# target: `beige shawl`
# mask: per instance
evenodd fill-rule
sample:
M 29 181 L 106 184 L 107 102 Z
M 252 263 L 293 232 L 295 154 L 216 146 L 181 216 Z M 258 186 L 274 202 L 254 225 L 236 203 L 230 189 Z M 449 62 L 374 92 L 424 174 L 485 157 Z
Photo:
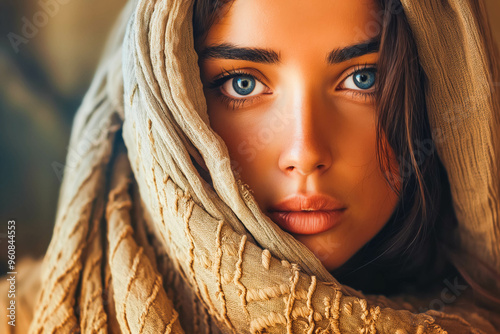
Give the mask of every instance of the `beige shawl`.
M 233 173 L 226 145 L 210 127 L 193 43 L 192 0 L 131 0 L 126 6 L 94 80 L 75 118 L 61 191 L 53 237 L 43 262 L 40 292 L 30 329 L 30 333 L 107 333 L 437 333 L 494 332 L 494 326 L 499 326 L 498 309 L 487 311 L 472 305 L 448 306 L 442 311 L 417 312 L 418 298 L 387 298 L 383 296 L 366 296 L 347 286 L 339 284 L 307 248 L 279 228 L 261 212 L 250 192 Z M 498 90 L 494 91 L 498 70 L 490 32 L 481 0 L 402 0 L 403 6 L 416 38 L 422 65 L 429 78 L 427 101 L 432 129 L 440 129 L 443 140 L 435 144 L 450 178 L 454 207 L 459 223 L 457 233 L 450 233 L 451 258 L 476 291 L 498 296 L 500 285 L 494 273 L 483 268 L 475 259 L 479 259 L 497 270 L 500 266 L 500 158 Z M 481 296 L 483 308 L 490 301 Z M 210 172 L 203 176 L 203 166 Z

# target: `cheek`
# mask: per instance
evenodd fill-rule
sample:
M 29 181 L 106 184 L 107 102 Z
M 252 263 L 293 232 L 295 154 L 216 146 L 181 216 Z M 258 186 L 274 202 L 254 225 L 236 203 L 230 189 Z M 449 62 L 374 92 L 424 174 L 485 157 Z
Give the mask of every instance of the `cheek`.
M 339 124 L 334 129 L 337 134 L 334 140 L 338 143 L 337 150 L 339 154 L 338 158 L 348 167 L 361 169 L 373 163 L 376 158 L 376 113 L 374 107 L 369 105 L 360 105 L 347 102 L 335 104 L 336 111 L 338 110 L 341 118 L 338 120 L 331 120 L 332 124 Z
M 385 176 L 388 172 L 384 166 L 381 167 L 377 158 L 377 147 L 375 129 L 362 135 L 361 134 L 352 140 L 359 142 L 356 144 L 351 144 L 352 148 L 348 156 L 350 162 L 343 166 L 344 169 L 342 173 L 347 181 L 349 201 L 352 205 L 352 220 L 357 224 L 352 226 L 352 231 L 371 238 L 380 230 L 390 217 L 396 206 L 399 198 L 396 192 L 392 191 L 391 184 L 386 180 Z M 389 151 L 391 155 L 391 170 L 397 171 L 398 167 L 393 156 L 392 150 L 389 146 Z
M 360 205 L 358 214 L 371 214 L 385 205 L 392 206 L 390 185 L 386 181 L 384 176 L 387 172 L 385 166 L 381 167 L 377 158 L 377 142 L 376 113 L 374 107 L 352 105 L 341 108 L 346 111 L 342 125 L 336 130 L 339 134 L 339 144 L 336 148 L 338 162 L 336 180 L 342 180 L 343 189 L 350 198 L 348 200 L 354 205 Z M 389 153 L 392 164 L 390 170 L 397 171 L 397 164 L 392 150 L 383 136 L 382 140 L 385 148 L 380 154 Z
M 271 173 L 276 173 L 277 169 L 277 152 L 276 143 L 280 141 L 281 132 L 269 126 L 271 123 L 254 114 L 224 109 L 220 110 L 210 109 L 210 124 L 213 129 L 223 140 L 227 146 L 233 167 L 240 175 L 243 181 L 250 186 L 258 202 L 268 191 L 269 181 Z

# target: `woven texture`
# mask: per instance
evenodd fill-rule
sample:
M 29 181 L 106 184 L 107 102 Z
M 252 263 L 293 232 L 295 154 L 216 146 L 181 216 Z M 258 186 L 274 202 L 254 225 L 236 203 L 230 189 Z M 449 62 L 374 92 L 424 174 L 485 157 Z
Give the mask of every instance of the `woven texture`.
M 307 248 L 279 228 L 261 212 L 250 192 L 232 172 L 227 149 L 220 137 L 210 128 L 194 47 L 191 18 L 193 1 L 179 0 L 129 1 L 123 12 L 102 63 L 75 119 L 70 144 L 76 154 L 68 155 L 53 237 L 42 266 L 41 286 L 30 329 L 30 333 L 108 333 L 446 333 L 494 333 L 494 325 L 500 326 L 499 313 L 468 307 L 418 313 L 418 299 L 363 295 L 358 291 L 338 283 Z M 499 169 L 500 150 L 498 97 L 494 90 L 498 68 L 482 2 L 458 0 L 402 0 L 404 9 L 416 38 L 422 65 L 429 79 L 427 99 L 432 130 L 439 129 L 440 137 L 435 139 L 439 155 L 448 173 L 459 226 L 458 233 L 450 236 L 450 256 L 462 272 L 477 283 L 477 289 L 497 294 L 499 287 L 495 275 L 472 259 L 480 258 L 494 268 L 500 268 Z M 202 177 L 203 165 L 210 174 Z

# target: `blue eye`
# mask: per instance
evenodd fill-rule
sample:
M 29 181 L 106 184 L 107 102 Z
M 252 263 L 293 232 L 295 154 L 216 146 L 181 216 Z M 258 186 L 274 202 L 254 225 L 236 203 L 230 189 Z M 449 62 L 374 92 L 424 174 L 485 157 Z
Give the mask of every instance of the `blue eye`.
M 268 88 L 259 78 L 252 74 L 239 70 L 228 71 L 223 70 L 221 74 L 227 74 L 214 80 L 208 84 L 208 89 L 213 90 L 219 98 L 229 106 L 232 105 L 233 109 L 242 108 L 244 104 L 252 102 L 262 98 L 262 96 L 267 94 Z
M 254 78 L 249 76 L 241 76 L 233 78 L 232 82 L 232 86 L 235 92 L 240 95 L 247 95 L 251 93 L 254 89 L 256 85 L 256 82 Z
M 266 91 L 266 86 L 257 78 L 250 74 L 241 73 L 235 72 L 216 80 L 211 86 L 218 89 L 220 86 L 220 90 L 224 92 L 228 96 L 232 98 L 237 98 L 242 99 L 257 95 L 262 94 Z
M 369 70 L 364 70 L 359 72 L 355 72 L 353 75 L 353 81 L 355 86 L 359 88 L 364 90 L 369 89 L 374 86 L 376 79 L 376 73 L 374 69 L 367 69 Z

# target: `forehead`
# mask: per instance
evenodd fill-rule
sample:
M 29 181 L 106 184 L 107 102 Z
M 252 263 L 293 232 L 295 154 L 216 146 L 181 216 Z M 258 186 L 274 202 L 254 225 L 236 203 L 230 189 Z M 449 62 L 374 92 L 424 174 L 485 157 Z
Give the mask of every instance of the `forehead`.
M 280 50 L 290 48 L 296 51 L 315 48 L 324 49 L 349 45 L 376 37 L 380 30 L 380 11 L 375 0 L 270 0 L 234 0 L 224 12 L 224 16 L 210 29 L 204 44 L 230 42 L 238 45 L 270 48 Z

